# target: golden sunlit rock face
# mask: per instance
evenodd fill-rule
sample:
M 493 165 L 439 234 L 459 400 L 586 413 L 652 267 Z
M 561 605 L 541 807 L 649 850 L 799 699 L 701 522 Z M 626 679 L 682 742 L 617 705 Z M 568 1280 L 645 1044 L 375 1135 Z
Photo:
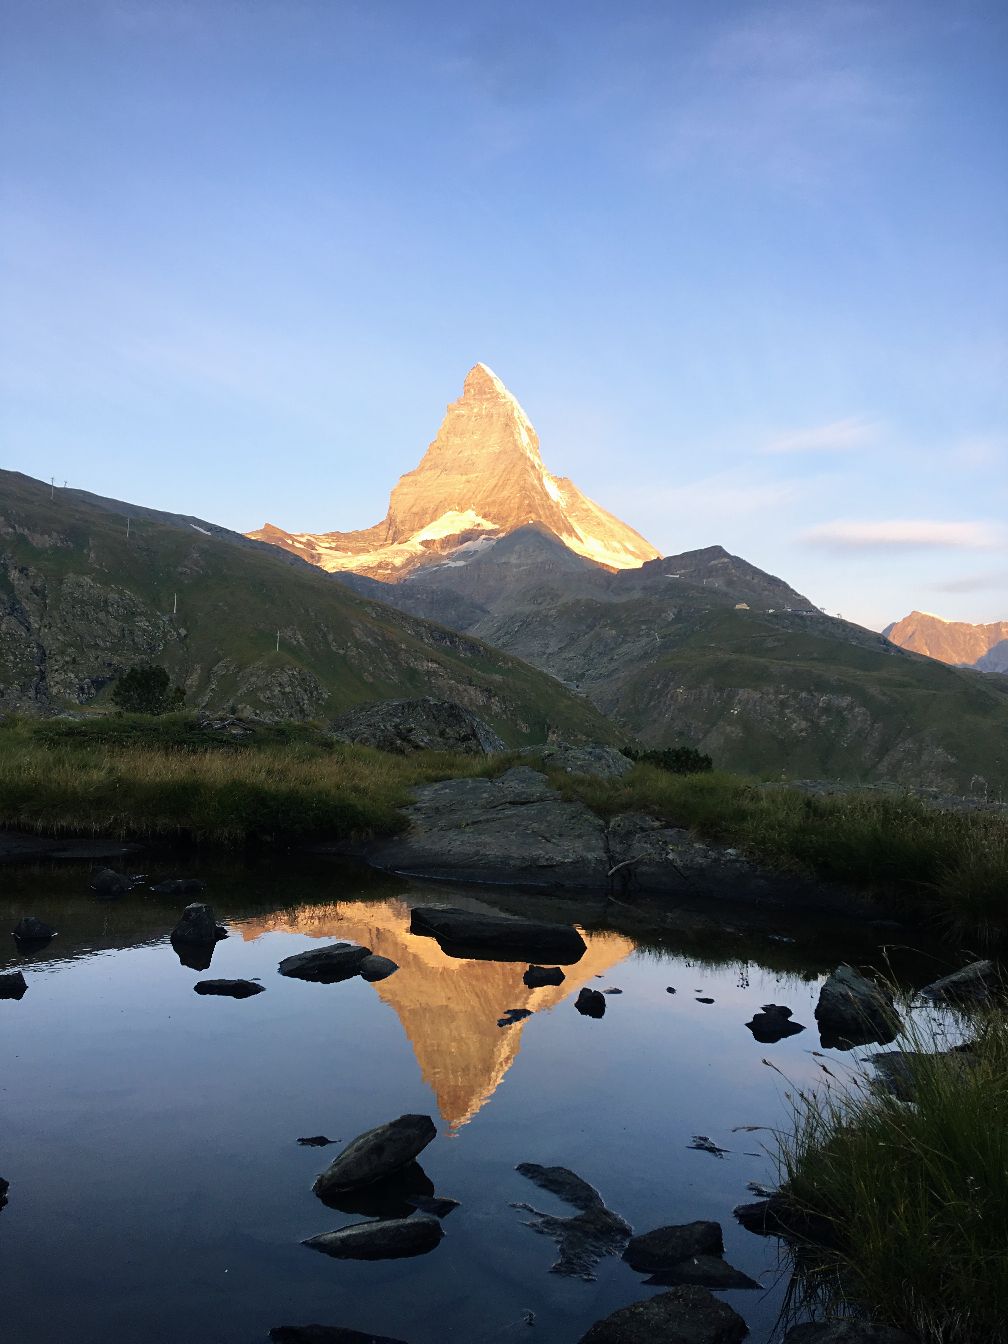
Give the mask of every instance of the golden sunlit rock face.
M 950 621 L 930 613 L 914 611 L 884 632 L 891 643 L 952 665 L 977 666 L 990 671 L 1008 671 L 1008 620 L 984 625 Z
M 419 566 L 442 561 L 460 564 L 499 537 L 532 522 L 547 527 L 572 551 L 611 569 L 635 568 L 660 554 L 641 535 L 583 495 L 569 479 L 551 476 L 541 458 L 537 434 L 516 398 L 487 366 L 478 362 L 466 376 L 462 396 L 449 406 L 438 433 L 417 468 L 400 478 L 392 493 L 384 522 L 362 531 L 319 534 L 289 533 L 268 524 L 250 536 L 279 546 L 330 572 L 348 570 L 384 580 L 398 580 Z
M 372 988 L 395 1011 L 412 1046 L 422 1076 L 434 1093 L 442 1119 L 454 1130 L 469 1121 L 493 1095 L 519 1053 L 526 1019 L 501 1029 L 496 1022 L 508 1008 L 523 1008 L 542 1013 L 575 996 L 582 986 L 610 970 L 633 952 L 633 942 L 617 934 L 584 933 L 588 951 L 578 964 L 564 968 L 567 977 L 561 985 L 530 989 L 521 980 L 527 964 L 463 959 L 447 956 L 434 939 L 409 933 L 409 907 L 397 899 L 363 905 L 354 903 L 299 907 L 242 923 L 234 928 L 248 941 L 268 932 L 292 932 L 316 938 L 357 942 L 398 963 L 400 970 Z

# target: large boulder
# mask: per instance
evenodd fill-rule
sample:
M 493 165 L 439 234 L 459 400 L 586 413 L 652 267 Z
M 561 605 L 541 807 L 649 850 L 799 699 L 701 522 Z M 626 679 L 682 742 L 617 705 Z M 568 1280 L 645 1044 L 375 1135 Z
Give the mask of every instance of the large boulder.
M 732 1309 L 712 1296 L 709 1290 L 695 1286 L 683 1286 L 620 1309 L 593 1325 L 581 1339 L 580 1344 L 738 1344 L 748 1332 L 745 1321 Z
M 965 967 L 926 986 L 920 992 L 922 997 L 932 1002 L 964 1006 L 984 1003 L 990 998 L 999 978 L 995 964 L 988 959 L 971 963 Z
M 605 823 L 581 803 L 564 801 L 541 774 L 525 766 L 510 769 L 495 779 L 474 778 L 441 781 L 414 790 L 414 803 L 405 811 L 409 826 L 401 835 L 369 845 L 365 852 L 372 863 L 397 872 L 464 881 L 568 889 L 600 888 L 609 870 Z
M 203 903 L 192 903 L 186 907 L 180 919 L 171 934 L 171 942 L 179 944 L 188 944 L 206 947 L 214 945 L 217 941 L 226 935 L 226 930 L 217 924 L 212 907 Z
M 890 994 L 847 964 L 841 964 L 823 983 L 815 1012 L 823 1047 L 845 1049 L 870 1043 L 890 1044 L 902 1028 Z
M 429 1115 L 405 1114 L 392 1121 L 369 1130 L 354 1139 L 314 1181 L 313 1190 L 320 1197 L 333 1190 L 345 1190 L 367 1185 L 386 1178 L 412 1161 L 436 1136 L 437 1130 Z
M 56 936 L 56 930 L 51 926 L 33 916 L 26 916 L 19 920 L 12 931 L 13 936 L 19 943 L 40 945 L 47 942 Z
M 581 775 L 607 780 L 617 779 L 629 773 L 634 767 L 633 761 L 616 748 L 599 744 L 585 745 L 551 745 L 528 748 L 521 754 L 541 768 L 559 770 L 571 775 Z
M 697 1221 L 684 1225 L 669 1225 L 632 1237 L 622 1257 L 633 1270 L 650 1273 L 668 1269 L 693 1256 L 722 1254 L 723 1249 L 722 1230 L 719 1223 L 711 1221 Z
M 107 867 L 102 867 L 94 871 L 91 886 L 96 896 L 100 899 L 115 899 L 131 890 L 132 883 L 130 878 Z
M 426 1214 L 397 1219 L 387 1219 L 351 1224 L 340 1229 L 306 1239 L 302 1244 L 336 1258 L 371 1260 L 414 1256 L 426 1253 L 435 1248 L 445 1234 L 438 1218 Z
M 286 977 L 327 984 L 336 983 L 352 978 L 359 974 L 361 966 L 371 954 L 369 948 L 346 942 L 338 942 L 287 957 L 281 961 L 278 968 L 280 974 Z
M 337 739 L 400 754 L 425 750 L 434 750 L 475 755 L 483 755 L 505 750 L 505 744 L 490 727 L 469 710 L 455 703 L 426 697 L 411 700 L 379 702 L 349 711 L 332 723 L 332 732 Z
M 576 963 L 584 954 L 587 945 L 574 926 L 527 920 L 505 915 L 443 906 L 422 906 L 411 908 L 410 932 L 434 937 L 446 950 L 487 956 L 501 960 L 549 959 L 564 964 Z

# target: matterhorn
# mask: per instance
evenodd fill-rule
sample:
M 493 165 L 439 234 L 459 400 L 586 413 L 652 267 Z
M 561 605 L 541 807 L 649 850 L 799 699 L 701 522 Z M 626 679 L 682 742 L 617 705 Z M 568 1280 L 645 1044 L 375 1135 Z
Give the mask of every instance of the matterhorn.
M 398 581 L 419 568 L 436 564 L 460 564 L 521 527 L 534 524 L 549 531 L 568 549 L 610 570 L 632 569 L 658 557 L 659 552 L 638 533 L 585 496 L 569 479 L 551 476 L 542 461 L 537 433 L 516 398 L 486 364 L 476 363 L 466 377 L 461 397 L 449 405 L 437 434 L 417 467 L 400 478 L 392 491 L 385 520 L 364 530 L 318 534 L 289 532 L 268 523 L 249 536 L 281 547 L 330 572 L 349 571 L 386 581 Z

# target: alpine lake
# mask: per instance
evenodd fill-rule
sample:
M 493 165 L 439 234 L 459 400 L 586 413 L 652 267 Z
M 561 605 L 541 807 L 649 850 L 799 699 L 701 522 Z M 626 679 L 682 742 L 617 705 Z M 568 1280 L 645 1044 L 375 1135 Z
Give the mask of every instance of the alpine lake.
M 893 946 L 894 931 L 776 914 L 758 928 L 700 940 L 661 930 L 628 934 L 607 898 L 561 899 L 401 880 L 326 858 L 231 860 L 147 851 L 116 863 L 144 880 L 117 901 L 96 900 L 87 863 L 0 867 L 0 971 L 23 970 L 29 989 L 19 1000 L 0 1000 L 0 1174 L 11 1184 L 0 1217 L 0 1314 L 10 1344 L 256 1344 L 278 1326 L 318 1322 L 420 1344 L 575 1344 L 599 1318 L 657 1291 L 616 1254 L 603 1254 L 586 1277 L 550 1272 L 559 1251 L 520 1203 L 562 1219 L 578 1211 L 515 1170 L 523 1162 L 570 1168 L 637 1232 L 704 1219 L 722 1224 L 725 1260 L 759 1285 L 716 1294 L 745 1318 L 753 1344 L 769 1344 L 806 1316 L 784 1243 L 743 1230 L 731 1211 L 777 1181 L 772 1130 L 789 1124 L 794 1090 L 818 1085 L 877 1048 L 822 1050 L 814 1014 L 820 983 L 839 961 L 889 967 L 910 979 L 935 967 L 928 955 Z M 456 1199 L 440 1242 L 425 1255 L 379 1260 L 333 1259 L 301 1244 L 308 1238 L 367 1218 L 409 1215 L 402 1191 L 366 1191 L 334 1208 L 314 1196 L 312 1181 L 355 1135 L 410 1112 L 431 1115 L 439 1132 L 422 1154 L 413 1192 Z M 522 962 L 448 955 L 434 939 L 409 932 L 412 906 L 446 904 L 569 922 L 580 926 L 588 949 L 559 985 L 528 988 Z M 280 960 L 338 939 L 363 944 L 400 967 L 385 980 L 315 984 L 277 974 Z M 189 900 L 206 900 L 229 931 L 203 970 L 182 963 L 168 936 Z M 786 1005 L 805 1030 L 770 1044 L 757 1041 L 745 1024 L 768 1003 Z M 23 953 L 7 931 L 29 913 L 59 931 L 45 949 Z M 242 1000 L 193 993 L 205 977 L 257 979 L 266 991 Z M 203 896 L 156 896 L 149 886 L 178 875 L 205 881 Z M 574 1010 L 584 987 L 610 991 L 601 1019 Z M 298 1144 L 313 1135 L 337 1141 L 325 1147 Z

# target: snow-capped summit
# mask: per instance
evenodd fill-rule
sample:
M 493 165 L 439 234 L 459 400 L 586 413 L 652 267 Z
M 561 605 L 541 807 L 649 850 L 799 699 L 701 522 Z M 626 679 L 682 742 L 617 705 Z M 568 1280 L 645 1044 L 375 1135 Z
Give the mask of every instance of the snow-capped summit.
M 516 398 L 486 364 L 476 363 L 466 377 L 460 399 L 450 404 L 437 434 L 417 467 L 404 475 L 393 489 L 384 521 L 361 531 L 318 534 L 286 532 L 270 524 L 249 536 L 281 546 L 328 571 L 348 570 L 386 580 L 398 580 L 419 566 L 442 560 L 479 538 L 485 542 L 533 522 L 546 527 L 570 550 L 612 570 L 635 568 L 660 554 L 643 537 L 582 494 L 569 479 L 552 477 L 542 461 L 537 433 Z

